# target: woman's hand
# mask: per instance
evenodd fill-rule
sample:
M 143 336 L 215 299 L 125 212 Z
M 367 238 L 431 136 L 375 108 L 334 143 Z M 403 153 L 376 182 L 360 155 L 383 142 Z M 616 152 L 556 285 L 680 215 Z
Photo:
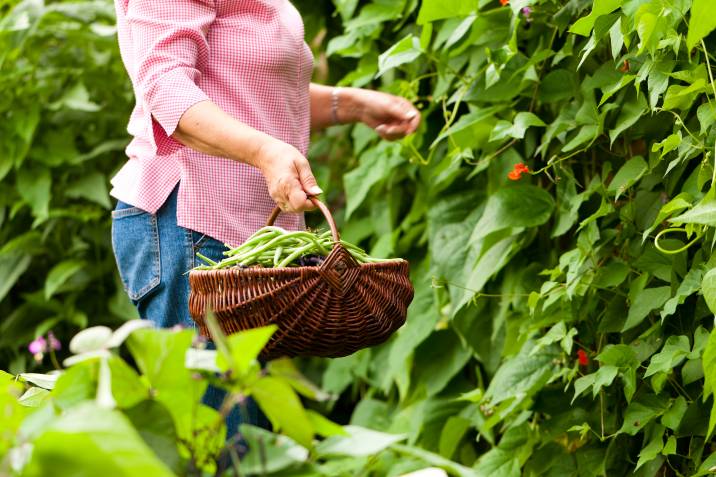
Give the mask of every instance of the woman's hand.
M 354 115 L 355 119 L 374 129 L 383 139 L 394 140 L 402 138 L 414 132 L 420 124 L 421 117 L 419 112 L 412 103 L 404 98 L 389 94 L 365 89 L 348 88 L 339 90 L 338 95 L 339 112 L 338 117 L 341 121 L 340 109 L 341 99 L 345 99 L 347 109 Z
M 257 130 L 231 117 L 210 101 L 203 101 L 192 106 L 182 115 L 177 129 L 172 136 L 177 141 L 195 150 L 219 157 L 224 157 L 251 165 L 259 169 L 266 179 L 271 198 L 286 212 L 298 212 L 314 208 L 307 195 L 317 195 L 322 193 L 312 173 L 308 160 L 294 147 Z
M 315 208 L 308 197 L 318 195 L 322 193 L 312 172 L 309 162 L 296 148 L 279 140 L 269 139 L 261 144 L 252 163 L 260 169 L 266 179 L 270 195 L 282 210 L 289 212 L 299 212 Z

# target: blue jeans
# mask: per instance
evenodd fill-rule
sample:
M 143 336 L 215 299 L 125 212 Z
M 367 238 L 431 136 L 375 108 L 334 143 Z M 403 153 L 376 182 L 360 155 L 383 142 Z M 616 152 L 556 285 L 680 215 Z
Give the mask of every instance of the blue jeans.
M 194 329 L 195 325 L 189 313 L 188 302 L 190 289 L 187 271 L 202 262 L 196 257 L 197 251 L 214 260 L 221 260 L 226 247 L 219 241 L 178 225 L 176 216 L 177 188 L 173 192 L 155 215 L 120 201 L 112 213 L 112 244 L 120 276 L 127 294 L 137 308 L 141 318 L 151 320 L 157 327 L 166 328 L 178 325 Z M 265 424 L 265 417 L 261 415 L 254 401 L 249 398 L 240 409 L 237 405 L 227 417 L 227 437 L 235 436 L 239 423 Z M 223 390 L 210 386 L 203 399 L 204 403 L 216 409 L 220 406 L 226 394 Z

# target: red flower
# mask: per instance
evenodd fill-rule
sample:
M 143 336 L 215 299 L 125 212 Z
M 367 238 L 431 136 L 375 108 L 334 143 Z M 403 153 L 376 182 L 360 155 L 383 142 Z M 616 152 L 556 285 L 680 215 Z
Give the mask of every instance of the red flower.
M 530 171 L 528 166 L 523 163 L 519 163 L 514 165 L 513 170 L 508 173 L 508 179 L 515 181 L 520 180 L 523 173 L 529 173 Z
M 579 349 L 577 352 L 579 365 L 582 366 L 587 366 L 589 362 L 589 358 L 587 354 L 583 349 Z
M 505 6 L 509 4 L 509 0 L 500 0 L 500 4 L 503 6 Z

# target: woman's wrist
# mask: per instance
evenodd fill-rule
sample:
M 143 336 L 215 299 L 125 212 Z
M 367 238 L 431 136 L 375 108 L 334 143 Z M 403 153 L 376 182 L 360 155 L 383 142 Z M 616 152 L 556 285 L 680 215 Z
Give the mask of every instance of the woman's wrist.
M 331 96 L 331 113 L 334 124 L 343 124 L 360 122 L 363 116 L 364 106 L 360 98 L 360 89 L 349 87 L 334 87 Z

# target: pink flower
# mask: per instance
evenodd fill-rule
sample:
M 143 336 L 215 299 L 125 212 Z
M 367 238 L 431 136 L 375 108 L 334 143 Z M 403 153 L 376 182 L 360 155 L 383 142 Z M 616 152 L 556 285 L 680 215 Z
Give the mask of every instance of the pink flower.
M 57 351 L 61 349 L 61 342 L 57 339 L 52 331 L 50 331 L 47 336 L 48 336 L 49 347 L 53 350 Z
M 528 6 L 521 8 L 522 15 L 523 14 L 526 18 L 530 19 L 529 18 L 532 13 L 532 8 Z
M 39 336 L 29 344 L 28 348 L 29 352 L 35 355 L 39 353 L 40 354 L 44 353 L 47 349 L 47 342 L 43 336 Z
M 44 336 L 40 336 L 33 340 L 28 346 L 28 351 L 32 354 L 35 361 L 40 362 L 43 360 L 45 352 L 56 351 L 61 349 L 61 343 L 50 330 L 47 335 L 47 340 Z

